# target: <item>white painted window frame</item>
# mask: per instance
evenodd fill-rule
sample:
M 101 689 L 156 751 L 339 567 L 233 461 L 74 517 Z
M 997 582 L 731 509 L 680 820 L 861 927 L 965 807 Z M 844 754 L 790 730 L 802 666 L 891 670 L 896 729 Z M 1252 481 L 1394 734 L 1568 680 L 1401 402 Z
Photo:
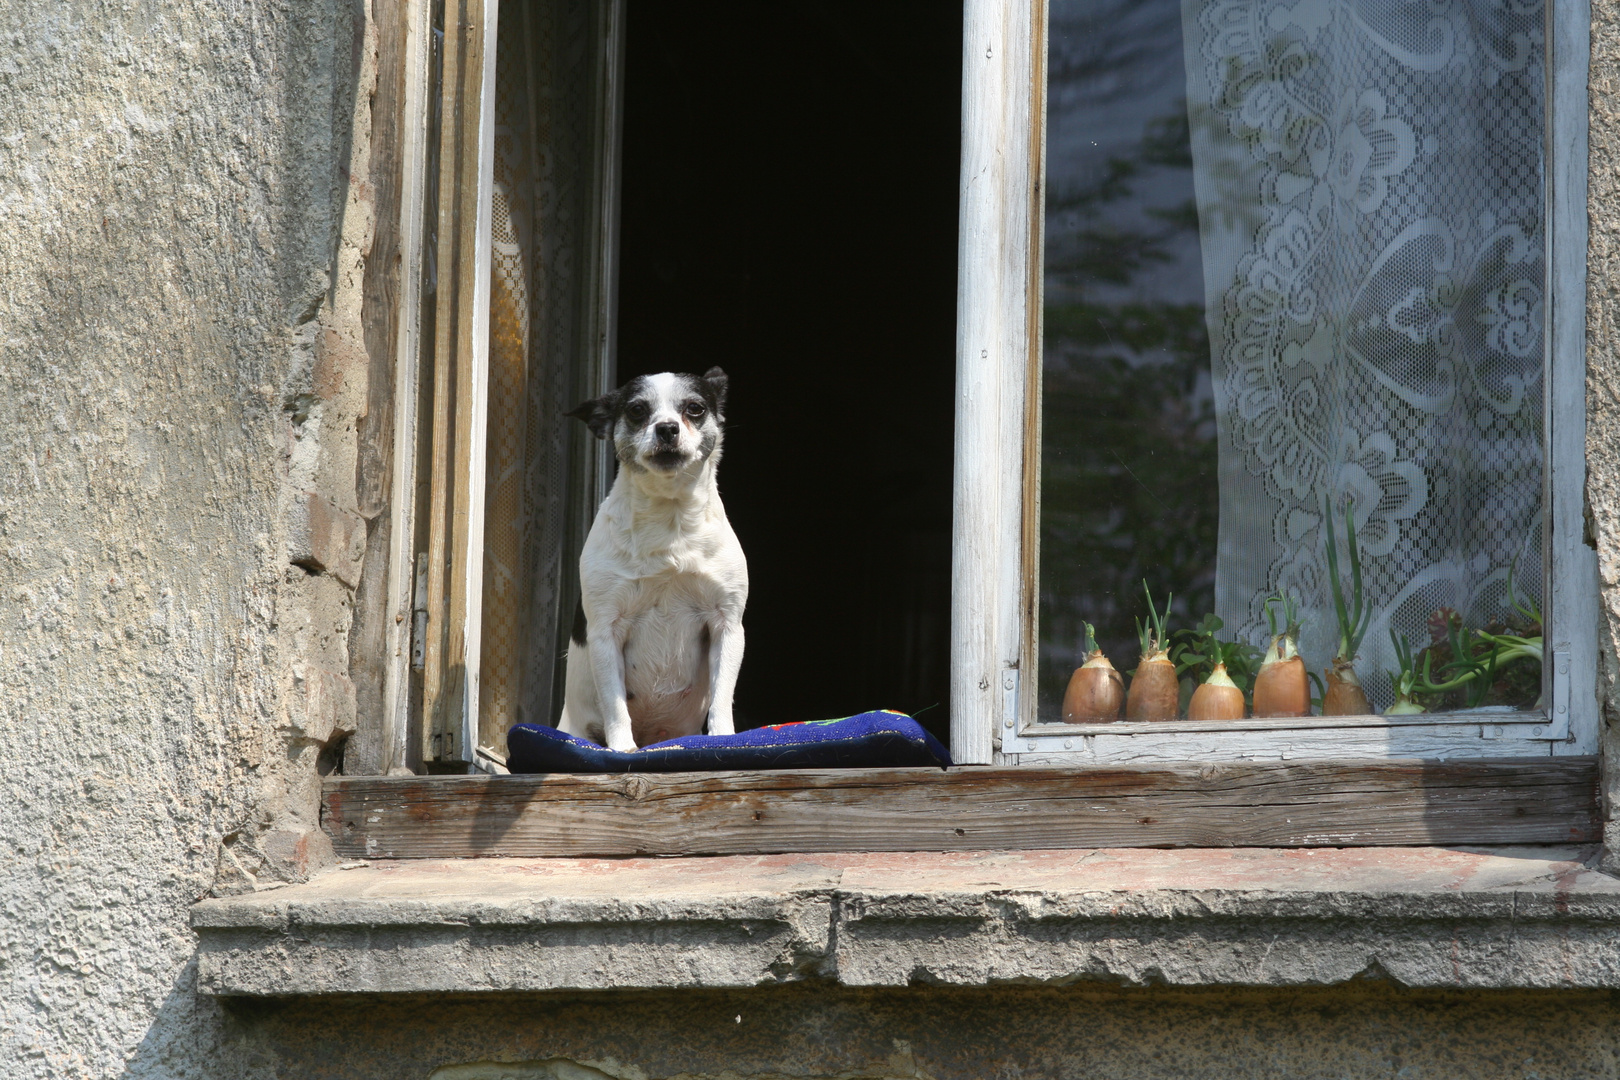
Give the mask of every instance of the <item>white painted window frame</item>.
M 965 0 L 959 263 L 952 632 L 952 753 L 960 764 L 1097 765 L 1178 761 L 1302 760 L 1324 758 L 1501 758 L 1596 753 L 1598 746 L 1597 630 L 1599 614 L 1596 554 L 1582 542 L 1585 468 L 1585 313 L 1590 0 L 1549 0 L 1547 7 L 1548 75 L 1546 345 L 1546 616 L 1548 712 L 1481 710 L 1428 716 L 1065 725 L 1036 723 L 1034 683 L 1038 502 L 1043 115 L 1046 0 Z

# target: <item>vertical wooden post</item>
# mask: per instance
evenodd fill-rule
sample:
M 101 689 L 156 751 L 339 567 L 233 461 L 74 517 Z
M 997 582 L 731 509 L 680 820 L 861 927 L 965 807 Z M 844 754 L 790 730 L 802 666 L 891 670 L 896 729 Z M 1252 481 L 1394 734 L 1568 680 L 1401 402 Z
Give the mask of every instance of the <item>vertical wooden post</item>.
M 445 0 L 439 156 L 439 196 L 429 469 L 427 625 L 423 677 L 423 758 L 428 761 L 471 761 L 477 710 L 488 344 L 494 52 L 497 0 Z
M 599 0 L 594 13 L 598 56 L 593 103 L 595 193 L 591 210 L 590 239 L 591 267 L 588 303 L 586 377 L 594 396 L 606 393 L 617 384 L 617 325 L 620 197 L 624 84 L 626 0 Z M 614 464 L 611 442 L 594 438 L 587 525 L 612 483 Z
M 1548 102 L 1546 326 L 1544 332 L 1548 378 L 1544 398 L 1546 523 L 1544 534 L 1546 585 L 1543 606 L 1548 633 L 1542 686 L 1550 687 L 1548 737 L 1554 754 L 1591 753 L 1601 734 L 1597 627 L 1600 623 L 1600 588 L 1596 552 L 1585 544 L 1587 344 L 1588 145 L 1591 6 L 1588 0 L 1564 0 L 1548 6 Z
M 408 769 L 415 754 L 409 743 L 412 655 L 414 630 L 416 485 L 417 447 L 419 426 L 418 383 L 421 360 L 421 297 L 425 251 L 425 204 L 431 23 L 428 0 L 400 0 L 397 9 L 401 71 L 396 84 L 401 97 L 398 139 L 398 256 L 392 388 L 393 415 L 386 601 L 383 705 L 380 772 Z
M 962 765 L 992 762 L 998 733 L 1014 716 L 1020 696 L 1033 691 L 1028 673 L 1021 671 L 1025 617 L 1021 569 L 1031 261 L 1032 148 L 1031 144 L 1033 0 L 966 0 L 964 23 L 962 163 L 960 212 L 952 626 L 952 757 Z

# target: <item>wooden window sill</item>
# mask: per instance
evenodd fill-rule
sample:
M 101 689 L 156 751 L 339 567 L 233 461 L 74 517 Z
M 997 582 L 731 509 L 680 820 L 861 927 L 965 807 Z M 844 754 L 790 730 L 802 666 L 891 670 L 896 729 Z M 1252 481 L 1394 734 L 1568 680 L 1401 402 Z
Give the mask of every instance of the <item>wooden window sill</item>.
M 331 778 L 325 782 L 322 820 L 338 854 L 346 858 L 419 858 L 703 855 L 793 852 L 1014 850 L 1115 847 L 1331 847 L 1596 843 L 1601 840 L 1597 759 L 1590 756 L 1479 761 L 1335 761 L 1088 768 L 992 767 L 594 775 Z

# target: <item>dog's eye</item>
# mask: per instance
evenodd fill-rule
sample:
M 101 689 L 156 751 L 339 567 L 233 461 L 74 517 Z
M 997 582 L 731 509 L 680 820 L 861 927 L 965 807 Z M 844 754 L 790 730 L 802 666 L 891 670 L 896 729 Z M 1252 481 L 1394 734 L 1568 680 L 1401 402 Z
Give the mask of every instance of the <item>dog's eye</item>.
M 626 407 L 625 412 L 626 417 L 634 423 L 638 424 L 642 422 L 647 418 L 649 411 L 648 406 L 641 402 L 633 402 Z
M 706 409 L 703 403 L 698 401 L 691 401 L 686 404 L 684 411 L 687 416 L 695 420 L 700 419 L 705 415 Z

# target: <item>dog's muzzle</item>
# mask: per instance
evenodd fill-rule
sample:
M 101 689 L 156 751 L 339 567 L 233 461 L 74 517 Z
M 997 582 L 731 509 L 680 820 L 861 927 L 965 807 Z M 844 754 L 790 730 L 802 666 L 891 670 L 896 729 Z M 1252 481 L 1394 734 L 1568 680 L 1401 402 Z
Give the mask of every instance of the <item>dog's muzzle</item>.
M 675 449 L 664 449 L 655 451 L 647 455 L 647 461 L 653 468 L 671 473 L 685 467 L 687 460 L 686 455 Z

